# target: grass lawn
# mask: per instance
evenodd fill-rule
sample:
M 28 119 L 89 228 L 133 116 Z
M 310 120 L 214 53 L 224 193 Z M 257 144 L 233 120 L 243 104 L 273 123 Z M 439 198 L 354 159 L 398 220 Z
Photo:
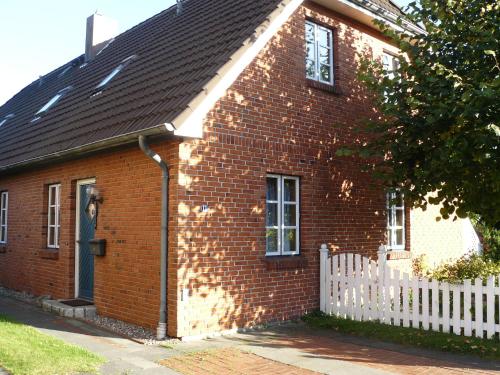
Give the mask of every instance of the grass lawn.
M 29 326 L 18 323 L 4 315 L 0 315 L 0 367 L 4 368 L 13 375 L 21 375 L 52 374 L 57 375 L 64 374 L 87 373 L 97 373 L 99 365 L 103 363 L 104 359 L 99 356 L 79 347 L 67 344 L 60 340 L 44 334 Z
M 500 343 L 497 339 L 491 340 L 460 336 L 431 331 L 425 331 L 417 329 L 392 326 L 375 322 L 361 322 L 329 316 L 319 312 L 314 312 L 301 318 L 309 325 L 316 328 L 324 328 L 334 330 L 338 332 L 377 339 L 383 341 L 414 346 L 422 348 L 479 356 L 483 358 L 490 359 L 500 360 Z

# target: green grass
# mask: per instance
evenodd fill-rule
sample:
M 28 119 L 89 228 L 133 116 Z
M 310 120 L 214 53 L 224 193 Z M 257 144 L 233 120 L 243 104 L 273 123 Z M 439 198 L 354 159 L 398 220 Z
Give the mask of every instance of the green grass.
M 497 339 L 491 340 L 467 337 L 431 331 L 427 331 L 411 328 L 396 327 L 376 322 L 360 322 L 347 319 L 343 319 L 332 316 L 328 316 L 320 312 L 314 312 L 301 318 L 310 326 L 316 328 L 331 329 L 341 333 L 349 334 L 376 339 L 383 341 L 429 349 L 463 354 L 474 355 L 488 359 L 500 360 L 500 343 Z
M 29 326 L 18 323 L 4 315 L 0 315 L 0 365 L 13 375 L 24 375 L 51 374 L 56 375 L 82 373 L 97 373 L 99 365 L 105 362 L 103 358 L 82 348 L 67 344 L 60 340 L 44 334 Z

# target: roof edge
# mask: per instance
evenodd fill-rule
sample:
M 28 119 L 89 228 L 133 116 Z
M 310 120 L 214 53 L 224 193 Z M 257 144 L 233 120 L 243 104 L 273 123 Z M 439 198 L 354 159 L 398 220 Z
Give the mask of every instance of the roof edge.
M 141 135 L 150 136 L 166 134 L 170 133 L 167 129 L 165 124 L 159 125 L 142 130 L 128 133 L 122 135 L 101 140 L 84 145 L 34 158 L 26 159 L 16 163 L 9 164 L 4 166 L 0 166 L 0 175 L 6 172 L 10 172 L 40 164 L 56 161 L 61 161 L 78 156 L 82 156 L 114 147 L 130 144 L 137 139 Z

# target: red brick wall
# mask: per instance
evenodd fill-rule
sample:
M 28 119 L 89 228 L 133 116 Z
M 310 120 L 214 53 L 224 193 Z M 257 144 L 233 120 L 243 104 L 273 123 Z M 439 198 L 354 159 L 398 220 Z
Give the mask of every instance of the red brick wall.
M 159 306 L 159 258 L 161 170 L 136 147 L 55 165 L 0 178 L 0 191 L 9 190 L 9 213 L 8 242 L 5 253 L 0 253 L 0 285 L 38 295 L 50 295 L 54 298 L 74 298 L 76 186 L 77 180 L 94 177 L 104 199 L 100 208 L 96 237 L 107 239 L 107 255 L 102 258 L 95 257 L 95 302 L 100 314 L 152 327 L 157 325 Z M 47 184 L 61 183 L 61 215 L 60 248 L 56 254 L 47 252 Z M 178 143 L 172 142 L 153 147 L 172 165 L 172 176 L 176 177 Z M 175 207 L 176 189 L 173 183 L 170 196 Z M 171 238 L 175 238 L 175 221 L 171 220 Z M 46 259 L 47 255 L 57 259 Z
M 299 10 L 217 104 L 207 119 L 204 139 L 200 141 L 185 141 L 181 146 L 179 174 L 179 228 L 178 261 L 179 267 L 177 325 L 169 330 L 172 335 L 187 336 L 251 325 L 273 320 L 285 320 L 319 307 L 319 247 L 326 242 L 335 251 L 349 251 L 375 256 L 378 246 L 385 241 L 385 193 L 361 168 L 362 164 L 355 160 L 336 157 L 335 152 L 340 145 L 359 136 L 355 131 L 361 120 L 373 114 L 372 108 L 356 79 L 358 68 L 357 53 L 380 56 L 384 48 L 391 49 L 378 34 L 321 7 L 309 4 Z M 269 270 L 265 255 L 265 182 L 267 172 L 301 177 L 301 256 L 306 265 L 292 265 L 290 269 Z M 337 36 L 335 62 L 339 95 L 311 87 L 306 81 L 304 63 L 305 54 L 304 25 L 307 16 L 333 27 Z M 201 204 L 209 204 L 210 210 L 206 213 L 200 213 Z M 181 300 L 182 289 L 187 289 L 189 299 Z

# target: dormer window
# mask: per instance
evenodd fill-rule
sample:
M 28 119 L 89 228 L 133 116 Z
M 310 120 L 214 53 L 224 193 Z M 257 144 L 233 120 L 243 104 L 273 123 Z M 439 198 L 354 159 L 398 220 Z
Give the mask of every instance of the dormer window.
M 73 88 L 71 86 L 65 88 L 61 90 L 52 98 L 36 113 L 36 117 L 34 118 L 39 118 L 40 116 L 44 114 L 52 107 L 64 96 Z
M 94 94 L 92 95 L 96 95 L 102 92 L 105 87 L 124 69 L 134 60 L 138 57 L 134 55 L 129 57 L 124 60 L 107 76 L 102 80 L 96 88 Z
M 4 117 L 4 118 L 0 120 L 0 127 L 1 127 L 10 119 L 14 118 L 16 116 L 13 114 L 9 114 Z

